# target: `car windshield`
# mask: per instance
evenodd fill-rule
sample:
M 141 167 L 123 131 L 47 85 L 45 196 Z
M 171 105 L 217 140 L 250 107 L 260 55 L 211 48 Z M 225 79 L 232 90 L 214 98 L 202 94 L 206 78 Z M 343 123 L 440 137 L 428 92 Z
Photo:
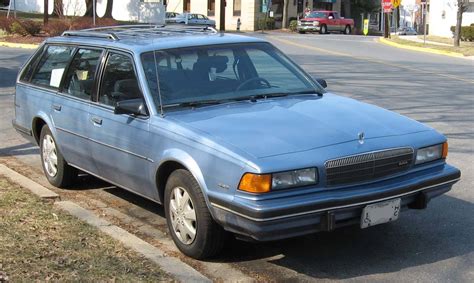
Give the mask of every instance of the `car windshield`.
M 271 97 L 305 93 L 319 94 L 325 91 L 318 85 L 285 56 L 270 44 L 266 43 L 245 43 L 195 47 L 161 50 L 142 54 L 141 59 L 150 92 L 154 98 L 156 105 L 171 106 L 195 105 L 201 103 L 217 103 L 234 100 Z
M 326 13 L 320 12 L 313 12 L 309 13 L 306 17 L 307 18 L 324 18 L 326 17 Z

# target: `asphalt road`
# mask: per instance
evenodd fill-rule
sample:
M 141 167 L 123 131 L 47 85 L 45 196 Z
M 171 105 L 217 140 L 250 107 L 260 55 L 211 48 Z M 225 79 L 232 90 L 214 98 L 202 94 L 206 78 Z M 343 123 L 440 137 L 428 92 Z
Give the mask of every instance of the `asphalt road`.
M 256 32 L 255 36 L 264 37 L 280 48 L 312 75 L 326 79 L 329 91 L 354 98 L 392 110 L 427 124 L 448 136 L 450 148 L 448 162 L 463 170 L 462 180 L 448 193 L 432 201 L 426 210 L 406 211 L 397 222 L 361 230 L 357 227 L 350 227 L 331 232 L 264 244 L 253 244 L 235 241 L 217 261 L 227 263 L 258 279 L 272 279 L 278 281 L 303 281 L 322 280 L 375 281 L 464 282 L 474 282 L 474 71 L 474 61 L 397 49 L 377 43 L 374 38 L 353 36 L 274 33 L 260 34 Z M 11 156 L 35 172 L 40 170 L 38 150 L 15 134 L 10 125 L 13 114 L 13 91 L 15 77 L 19 67 L 31 51 L 25 50 L 0 48 L 0 156 Z M 91 184 L 82 184 L 96 197 L 122 200 L 120 210 L 134 217 L 151 218 L 150 223 L 157 219 L 163 224 L 161 208 L 147 201 L 119 190 L 102 190 L 100 182 L 88 179 Z M 123 203 L 135 203 L 127 208 Z

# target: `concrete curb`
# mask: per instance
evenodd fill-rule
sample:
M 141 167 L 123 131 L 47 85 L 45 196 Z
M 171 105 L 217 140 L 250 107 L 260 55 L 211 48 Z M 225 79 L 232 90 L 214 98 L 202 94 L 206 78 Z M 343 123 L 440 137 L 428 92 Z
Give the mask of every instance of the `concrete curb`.
M 176 258 L 166 256 L 164 251 L 148 243 L 119 227 L 111 224 L 107 221 L 100 218 L 93 213 L 70 201 L 60 201 L 55 203 L 56 206 L 63 210 L 97 228 L 123 244 L 139 253 L 159 265 L 166 272 L 181 282 L 212 282 L 208 278 L 204 276 L 190 266 Z
M 0 164 L 0 174 L 5 176 L 13 182 L 29 190 L 34 194 L 41 198 L 48 199 L 59 199 L 59 195 L 52 191 L 24 176 L 2 164 Z
M 36 44 L 30 44 L 14 43 L 10 42 L 0 41 L 0 45 L 1 47 L 18 48 L 31 49 L 35 49 L 40 45 Z
M 422 52 L 435 54 L 442 55 L 459 58 L 468 59 L 470 59 L 469 58 L 460 53 L 453 52 L 449 51 L 438 50 L 430 48 L 425 47 L 421 47 L 405 45 L 393 42 L 382 37 L 380 39 L 379 37 L 379 42 L 390 46 L 409 50 Z

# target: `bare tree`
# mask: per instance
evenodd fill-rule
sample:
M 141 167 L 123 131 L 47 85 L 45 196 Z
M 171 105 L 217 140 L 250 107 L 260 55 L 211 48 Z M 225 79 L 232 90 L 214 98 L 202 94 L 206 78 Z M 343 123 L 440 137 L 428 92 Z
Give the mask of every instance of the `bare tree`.
M 93 17 L 94 12 L 94 8 L 93 7 L 94 1 L 92 0 L 85 0 L 86 7 L 86 11 L 84 15 L 84 17 Z M 96 15 L 97 17 L 97 14 Z
M 48 6 L 49 2 L 48 0 L 44 0 L 44 7 L 43 20 L 43 24 L 46 25 L 48 24 L 49 18 L 49 8 Z
M 107 18 L 113 18 L 112 14 L 113 6 L 113 0 L 107 0 L 106 10 L 104 16 L 102 17 Z
M 54 0 L 53 13 L 52 15 L 61 18 L 64 16 L 64 7 L 63 0 Z
M 457 0 L 458 9 L 457 14 L 457 19 L 454 36 L 454 46 L 459 48 L 460 44 L 461 32 L 461 27 L 462 23 L 463 13 L 467 11 L 469 5 L 468 0 Z

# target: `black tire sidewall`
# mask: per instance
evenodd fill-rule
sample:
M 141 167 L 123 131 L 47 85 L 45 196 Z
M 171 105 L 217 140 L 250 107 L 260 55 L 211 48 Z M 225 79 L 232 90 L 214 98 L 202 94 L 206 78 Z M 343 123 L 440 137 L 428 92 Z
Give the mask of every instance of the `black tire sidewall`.
M 322 25 L 321 28 L 321 34 L 326 34 L 327 33 L 327 29 L 326 25 Z

